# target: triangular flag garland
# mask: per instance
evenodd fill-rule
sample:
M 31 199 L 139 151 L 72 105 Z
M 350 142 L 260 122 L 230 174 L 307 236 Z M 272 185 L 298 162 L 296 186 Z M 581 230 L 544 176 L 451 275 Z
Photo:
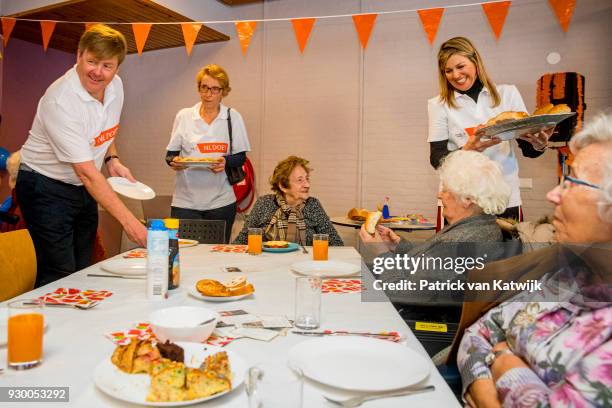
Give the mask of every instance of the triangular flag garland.
M 48 47 L 49 42 L 53 32 L 56 25 L 56 21 L 40 21 L 42 37 L 44 51 L 46 52 Z
M 4 17 L 0 18 L 3 32 L 3 41 L 4 47 L 6 47 L 8 43 L 10 36 L 11 33 L 16 23 L 16 19 L 12 18 Z
M 568 32 L 569 27 L 576 3 L 576 0 L 549 0 L 549 4 L 553 9 L 564 32 Z
M 305 18 L 301 19 L 292 19 L 291 21 L 299 48 L 301 53 L 303 53 L 311 32 L 314 24 L 316 20 L 315 18 Z
M 192 51 L 193 46 L 197 37 L 198 33 L 201 28 L 202 24 L 200 23 L 181 23 L 181 26 L 185 43 L 186 51 L 188 56 L 190 56 Z
M 430 44 L 433 45 L 437 31 L 445 8 L 431 8 L 433 9 L 419 10 L 417 11 L 423 27 L 427 35 Z
M 299 50 L 303 53 L 308 42 L 315 22 L 320 19 L 352 17 L 362 49 L 366 49 L 378 15 L 417 12 L 429 42 L 433 45 L 445 9 L 462 8 L 481 5 L 497 41 L 500 38 L 512 0 L 499 1 L 449 5 L 443 7 L 427 9 L 411 9 L 384 11 L 373 13 L 349 15 L 332 15 L 303 18 L 278 18 L 247 21 L 170 22 L 149 23 L 68 21 L 54 20 L 23 19 L 25 21 L 38 21 L 41 26 L 43 47 L 46 52 L 55 27 L 56 23 L 71 24 L 85 24 L 85 31 L 95 24 L 120 25 L 132 25 L 137 51 L 141 55 L 153 24 L 181 24 L 187 55 L 190 56 L 198 34 L 203 24 L 228 23 L 234 23 L 242 51 L 245 56 L 258 22 L 268 22 L 291 21 Z M 576 6 L 576 0 L 547 0 L 553 10 L 564 32 L 567 32 Z M 2 29 L 4 47 L 7 47 L 9 39 L 17 21 L 22 19 L 12 17 L 0 17 Z
M 367 14 L 363 15 L 354 15 L 352 16 L 355 27 L 358 34 L 359 39 L 363 49 L 365 50 L 367 46 L 369 39 L 377 17 L 377 14 Z
M 482 4 L 483 11 L 486 15 L 490 25 L 495 35 L 497 40 L 499 40 L 509 9 L 511 5 L 511 1 L 502 1 L 504 2 Z
M 141 55 L 143 51 L 145 44 L 152 26 L 152 24 L 148 23 L 133 23 L 132 26 L 133 32 L 138 54 Z
M 255 21 L 240 21 L 235 23 L 235 25 L 243 55 L 246 55 L 247 50 L 250 43 L 251 38 L 253 35 L 256 28 L 257 22 Z

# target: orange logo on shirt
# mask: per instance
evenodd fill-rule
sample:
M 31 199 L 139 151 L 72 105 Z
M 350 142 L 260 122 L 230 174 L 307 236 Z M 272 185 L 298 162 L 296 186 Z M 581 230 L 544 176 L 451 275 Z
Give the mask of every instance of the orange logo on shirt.
M 212 142 L 208 143 L 201 143 L 197 144 L 198 149 L 201 153 L 205 154 L 206 153 L 227 153 L 228 148 L 228 144 L 226 143 L 219 143 Z
M 94 139 L 94 147 L 98 147 L 102 145 L 108 141 L 114 138 L 118 132 L 119 124 L 117 124 L 117 125 L 113 127 L 103 131 Z

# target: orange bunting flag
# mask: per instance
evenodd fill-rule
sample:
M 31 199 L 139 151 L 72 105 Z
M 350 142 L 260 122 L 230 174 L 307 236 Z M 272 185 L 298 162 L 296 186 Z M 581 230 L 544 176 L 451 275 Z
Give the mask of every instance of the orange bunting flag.
M 495 35 L 497 40 L 499 40 L 508 12 L 509 8 L 511 4 L 511 1 L 502 1 L 504 2 L 492 3 L 484 3 L 481 5 L 486 15 L 492 29 Z
M 559 22 L 564 32 L 568 31 L 570 23 L 576 4 L 576 0 L 549 0 L 549 2 L 554 11 L 557 16 Z
M 366 48 L 372 31 L 378 14 L 367 14 L 365 15 L 354 15 L 352 16 L 356 30 L 357 30 L 358 36 L 363 49 Z
M 444 8 L 431 8 L 433 9 L 418 10 L 419 17 L 421 21 L 423 27 L 428 37 L 430 44 L 433 44 L 444 10 Z
M 249 45 L 251 38 L 253 35 L 256 28 L 257 22 L 253 21 L 241 21 L 235 23 L 235 25 L 239 40 L 242 51 L 245 56 Z
M 43 47 L 45 52 L 46 52 L 51 37 L 55 27 L 56 23 L 55 21 L 40 21 L 41 29 L 42 33 Z
M 3 17 L 0 19 L 1 21 L 3 36 L 3 41 L 4 47 L 6 47 L 8 43 L 11 33 L 16 23 L 16 19 L 13 18 Z
M 181 26 L 184 38 L 187 55 L 190 56 L 191 52 L 199 31 L 202 25 L 201 23 L 181 23 Z
M 308 41 L 310 34 L 316 19 L 314 18 L 305 18 L 301 19 L 293 19 L 291 20 L 296 38 L 299 46 L 300 52 L 303 53 L 306 45 Z
M 133 31 L 137 49 L 139 55 L 141 55 L 145 44 L 149 34 L 152 24 L 146 23 L 133 23 L 132 26 Z

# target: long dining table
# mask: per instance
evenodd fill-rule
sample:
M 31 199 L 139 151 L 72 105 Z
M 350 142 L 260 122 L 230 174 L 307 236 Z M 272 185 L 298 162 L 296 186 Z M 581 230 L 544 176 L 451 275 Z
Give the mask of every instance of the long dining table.
M 112 295 L 94 308 L 87 310 L 68 308 L 46 307 L 44 311 L 48 325 L 44 338 L 44 360 L 40 366 L 24 371 L 5 370 L 0 375 L 0 387 L 69 387 L 69 406 L 82 407 L 115 407 L 134 406 L 103 393 L 95 386 L 93 376 L 96 366 L 104 359 L 109 359 L 116 347 L 104 334 L 130 329 L 137 322 L 146 322 L 150 313 L 159 308 L 183 305 L 200 306 L 219 311 L 241 309 L 254 314 L 284 315 L 293 319 L 295 274 L 289 269 L 292 263 L 312 259 L 312 252 L 267 253 L 256 256 L 240 253 L 211 252 L 211 245 L 198 245 L 180 249 L 181 285 L 166 301 L 154 302 L 147 300 L 145 293 L 145 280 L 96 277 L 88 277 L 87 274 L 107 274 L 98 263 L 60 280 L 21 295 L 17 299 L 36 298 L 61 287 L 112 291 Z M 363 302 L 360 293 L 324 293 L 322 297 L 322 329 L 376 332 L 397 330 L 402 336 L 402 344 L 421 354 L 429 366 L 429 375 L 423 383 L 435 386 L 435 391 L 407 396 L 382 399 L 366 402 L 365 407 L 456 407 L 459 403 L 410 329 L 389 302 Z M 223 271 L 226 266 L 238 266 L 255 288 L 255 295 L 238 301 L 222 303 L 205 302 L 188 294 L 187 289 L 203 278 L 228 281 L 237 275 Z M 265 362 L 286 362 L 289 350 L 295 345 L 312 337 L 289 333 L 266 342 L 245 338 L 235 340 L 224 347 L 237 353 L 250 365 Z M 229 393 L 197 406 L 220 407 L 248 407 L 245 385 L 241 386 Z M 324 387 L 307 379 L 304 385 L 304 408 L 335 406 L 323 399 Z M 329 259 L 361 265 L 361 257 L 353 247 L 329 247 Z M 6 367 L 7 351 L 5 345 L 0 350 L 0 367 Z M 21 403 L 17 406 L 41 406 L 41 403 Z M 367 366 L 362 374 L 367 376 Z M 7 307 L 5 301 L 0 307 Z

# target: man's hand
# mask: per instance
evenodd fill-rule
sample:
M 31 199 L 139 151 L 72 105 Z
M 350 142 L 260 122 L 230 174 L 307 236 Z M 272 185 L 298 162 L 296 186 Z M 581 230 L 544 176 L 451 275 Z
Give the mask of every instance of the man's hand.
M 225 170 L 225 168 L 226 162 L 225 157 L 221 156 L 219 162 L 216 163 L 211 166 L 210 165 L 210 170 L 214 173 L 219 173 Z
M 123 225 L 125 231 L 129 239 L 135 243 L 140 247 L 145 248 L 147 247 L 147 229 L 140 221 L 136 220 L 136 222 L 131 221 Z
M 107 162 L 107 169 L 110 175 L 114 177 L 123 177 L 129 180 L 130 182 L 135 183 L 137 180 L 133 176 L 128 168 L 122 164 L 117 158 L 113 158 Z

